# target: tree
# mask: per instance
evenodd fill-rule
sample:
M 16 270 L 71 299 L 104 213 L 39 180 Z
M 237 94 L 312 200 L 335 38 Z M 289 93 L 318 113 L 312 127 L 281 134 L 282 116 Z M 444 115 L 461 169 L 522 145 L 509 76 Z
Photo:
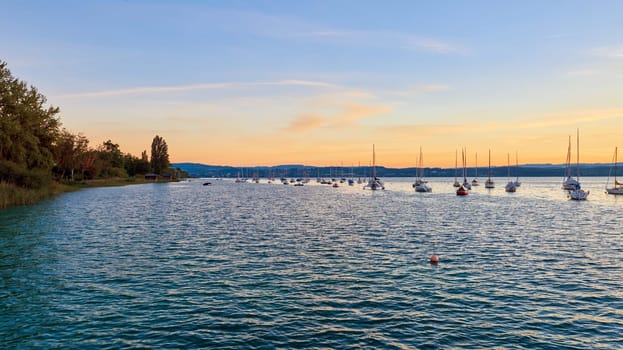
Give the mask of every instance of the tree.
M 5 62 L 0 61 L 0 161 L 5 169 L 12 169 L 3 173 L 1 180 L 6 180 L 12 182 L 20 182 L 11 177 L 11 172 L 36 174 L 37 173 L 50 175 L 50 171 L 55 162 L 54 147 L 60 132 L 60 122 L 57 116 L 60 110 L 56 107 L 46 107 L 47 99 L 33 86 L 29 86 L 24 82 L 19 80 L 12 75 Z
M 151 150 L 151 166 L 153 170 L 156 174 L 161 174 L 163 170 L 168 168 L 170 166 L 168 150 L 168 147 L 165 140 L 161 136 L 156 135 L 152 141 Z
M 74 170 L 80 170 L 80 162 L 85 156 L 88 150 L 88 140 L 83 134 L 73 134 L 64 128 L 60 133 L 55 145 L 56 167 L 57 171 L 60 172 L 60 178 L 63 179 L 68 175 L 71 180 L 74 181 Z

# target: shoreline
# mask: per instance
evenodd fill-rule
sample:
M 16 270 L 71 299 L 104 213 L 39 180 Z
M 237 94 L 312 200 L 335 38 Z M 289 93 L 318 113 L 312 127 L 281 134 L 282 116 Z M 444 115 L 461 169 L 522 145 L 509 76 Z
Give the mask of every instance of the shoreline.
M 101 179 L 91 180 L 67 184 L 65 183 L 53 182 L 49 185 L 39 189 L 29 189 L 17 186 L 13 184 L 5 182 L 0 182 L 0 210 L 17 206 L 34 205 L 64 193 L 77 191 L 88 188 L 107 187 L 116 187 L 152 183 L 160 183 L 177 182 L 180 180 L 169 180 L 165 181 L 159 180 L 148 180 L 137 178 L 113 178 L 109 179 Z

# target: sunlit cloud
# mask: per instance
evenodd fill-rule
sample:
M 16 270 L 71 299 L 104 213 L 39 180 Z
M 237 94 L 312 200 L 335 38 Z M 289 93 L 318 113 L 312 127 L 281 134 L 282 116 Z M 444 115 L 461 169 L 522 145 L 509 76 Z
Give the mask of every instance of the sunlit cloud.
M 372 106 L 351 104 L 345 106 L 341 112 L 332 116 L 323 116 L 316 114 L 311 114 L 307 113 L 299 115 L 292 120 L 286 130 L 292 132 L 301 132 L 321 128 L 342 128 L 352 126 L 353 123 L 363 118 L 385 114 L 391 111 L 391 108 L 384 106 Z
M 56 96 L 58 98 L 71 98 L 94 97 L 120 96 L 127 95 L 138 95 L 155 94 L 173 92 L 180 92 L 200 90 L 220 90 L 267 86 L 295 86 L 304 87 L 327 88 L 337 88 L 337 86 L 330 83 L 317 81 L 295 80 L 281 80 L 279 81 L 255 82 L 235 82 L 217 83 L 195 84 L 171 86 L 137 87 L 133 88 L 119 89 L 67 94 Z

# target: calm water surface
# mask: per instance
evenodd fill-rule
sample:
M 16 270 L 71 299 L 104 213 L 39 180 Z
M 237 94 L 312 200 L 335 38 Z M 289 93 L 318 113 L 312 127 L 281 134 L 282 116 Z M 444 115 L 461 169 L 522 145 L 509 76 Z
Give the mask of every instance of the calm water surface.
M 450 179 L 430 179 L 434 193 L 414 194 L 410 179 L 388 179 L 386 191 L 363 191 L 360 186 L 335 188 L 313 184 L 302 187 L 212 180 L 213 186 L 202 186 L 202 181 L 92 189 L 66 194 L 36 206 L 0 210 L 0 343 L 2 348 L 294 348 L 539 348 L 610 349 L 623 347 L 623 199 L 603 194 L 604 178 L 584 178 L 583 185 L 592 192 L 587 202 L 567 201 L 558 178 L 525 179 L 515 195 L 503 192 L 504 179 L 496 179 L 498 187 L 490 192 L 482 186 L 466 197 L 456 197 Z M 434 253 L 441 257 L 438 266 L 430 265 L 427 258 Z

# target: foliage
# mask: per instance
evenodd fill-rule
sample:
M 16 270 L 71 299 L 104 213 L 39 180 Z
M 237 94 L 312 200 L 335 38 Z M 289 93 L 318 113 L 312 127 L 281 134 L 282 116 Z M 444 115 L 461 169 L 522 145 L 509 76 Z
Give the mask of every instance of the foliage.
M 153 138 L 151 160 L 148 158 L 147 151 L 143 151 L 140 158 L 122 152 L 119 145 L 110 140 L 106 141 L 94 148 L 89 146 L 89 140 L 80 133 L 73 133 L 62 127 L 58 116 L 60 108 L 48 106 L 46 98 L 34 87 L 14 77 L 8 68 L 6 62 L 0 61 L 0 207 L 12 204 L 26 204 L 36 202 L 38 198 L 44 198 L 61 187 L 53 179 L 70 183 L 81 183 L 85 180 L 120 178 L 125 179 L 153 171 L 172 174 L 175 179 L 180 172 L 168 168 L 170 165 L 167 145 L 164 139 L 157 135 Z
M 5 62 L 0 61 L 0 159 L 3 163 L 0 180 L 13 182 L 21 186 L 33 187 L 42 186 L 45 182 L 45 176 L 40 175 L 45 172 L 49 172 L 55 162 L 54 151 L 55 143 L 59 136 L 60 120 L 56 117 L 60 110 L 55 107 L 46 107 L 46 98 L 34 87 L 30 86 L 14 77 L 9 70 Z
M 151 166 L 153 170 L 156 174 L 163 174 L 163 170 L 167 169 L 170 165 L 168 151 L 168 147 L 165 140 L 161 136 L 156 135 L 152 141 L 151 150 Z

